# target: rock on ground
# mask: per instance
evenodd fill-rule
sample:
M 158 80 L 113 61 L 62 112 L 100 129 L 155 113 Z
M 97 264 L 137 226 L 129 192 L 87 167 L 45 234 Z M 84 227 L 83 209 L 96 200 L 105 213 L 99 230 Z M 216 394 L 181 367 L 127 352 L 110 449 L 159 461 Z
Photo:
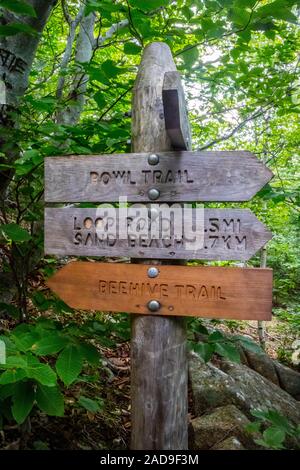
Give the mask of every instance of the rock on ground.
M 212 450 L 246 450 L 245 448 L 237 438 L 233 437 L 230 437 L 212 447 L 211 451 Z
M 293 397 L 276 385 L 245 365 L 222 361 L 217 367 L 211 363 L 204 363 L 202 359 L 193 352 L 190 358 L 190 377 L 194 401 L 195 415 L 200 416 L 217 407 L 233 404 L 247 416 L 251 418 L 251 410 L 256 409 L 275 409 L 281 414 L 285 416 L 292 422 L 296 424 L 300 424 L 300 403 L 296 401 Z
M 193 445 L 195 449 L 200 450 L 210 449 L 219 450 L 239 449 L 244 448 L 244 444 L 249 449 L 257 448 L 253 441 L 253 435 L 246 431 L 246 427 L 250 422 L 246 416 L 234 405 L 228 405 L 216 408 L 213 412 L 196 418 L 192 420 L 193 438 Z

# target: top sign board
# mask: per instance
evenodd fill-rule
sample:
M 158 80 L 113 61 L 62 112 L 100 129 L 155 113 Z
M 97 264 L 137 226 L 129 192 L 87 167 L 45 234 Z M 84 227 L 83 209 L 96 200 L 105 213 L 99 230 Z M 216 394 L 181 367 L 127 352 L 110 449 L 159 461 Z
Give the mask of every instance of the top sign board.
M 236 151 L 207 152 L 172 151 L 154 154 L 143 153 L 85 156 L 51 157 L 45 158 L 45 202 L 116 202 L 121 196 L 126 197 L 128 202 L 148 202 L 229 201 L 246 201 L 251 199 L 273 176 L 272 172 L 250 152 Z

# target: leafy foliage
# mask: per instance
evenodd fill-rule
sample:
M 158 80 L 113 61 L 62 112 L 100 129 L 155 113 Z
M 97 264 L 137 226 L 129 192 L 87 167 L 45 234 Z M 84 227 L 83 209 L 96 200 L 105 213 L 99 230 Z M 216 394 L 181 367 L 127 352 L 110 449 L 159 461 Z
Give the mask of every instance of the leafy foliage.
M 288 421 L 289 420 L 275 410 L 271 409 L 269 410 L 253 410 L 251 413 L 257 420 L 247 426 L 248 432 L 259 432 L 262 425 L 267 425 L 266 429 L 263 430 L 261 438 L 255 440 L 255 442 L 265 448 L 277 450 L 284 449 L 284 442 L 288 437 L 295 438 L 295 443 L 300 436 L 300 425 L 296 426 Z
M 83 368 L 87 366 L 97 368 L 100 364 L 100 355 L 94 346 L 86 341 L 91 335 L 90 331 L 95 331 L 95 337 L 100 332 L 96 321 L 81 329 L 72 323 L 64 329 L 61 324 L 49 320 L 41 319 L 33 324 L 22 324 L 14 328 L 8 335 L 2 336 L 1 340 L 5 342 L 7 351 L 7 359 L 5 364 L 0 364 L 0 405 L 1 414 L 5 407 L 11 408 L 13 418 L 20 424 L 25 420 L 35 404 L 43 411 L 50 415 L 62 416 L 64 411 L 64 401 L 59 378 L 68 386 L 78 379 Z
M 189 331 L 194 335 L 201 334 L 201 340 L 197 342 L 190 340 L 189 343 L 190 348 L 195 352 L 206 362 L 210 360 L 214 354 L 216 354 L 233 362 L 240 362 L 240 348 L 241 346 L 250 351 L 258 353 L 258 354 L 262 352 L 261 348 L 253 341 L 244 336 L 236 335 L 229 337 L 218 330 L 208 330 L 199 319 L 194 319 L 189 326 Z

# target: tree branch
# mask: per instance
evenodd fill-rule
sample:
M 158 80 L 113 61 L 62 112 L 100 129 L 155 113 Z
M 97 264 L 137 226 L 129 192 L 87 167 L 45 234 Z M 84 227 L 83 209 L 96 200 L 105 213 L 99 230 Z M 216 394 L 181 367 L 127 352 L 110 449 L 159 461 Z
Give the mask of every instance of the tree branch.
M 206 149 L 215 145 L 223 141 L 227 140 L 237 133 L 240 130 L 250 121 L 256 119 L 264 114 L 271 106 L 268 108 L 261 108 L 261 109 L 245 119 L 245 120 L 241 122 L 227 134 L 215 139 L 212 141 L 197 149 L 200 151 L 206 150 Z
M 73 46 L 75 38 L 76 30 L 78 25 L 81 21 L 83 17 L 84 13 L 85 5 L 82 5 L 79 10 L 74 20 L 72 20 L 68 12 L 66 11 L 67 16 L 69 24 L 69 33 L 66 46 L 62 60 L 60 68 L 60 76 L 58 82 L 56 91 L 56 95 L 57 99 L 62 99 L 63 90 L 65 83 L 65 78 L 64 74 L 71 59 Z
M 100 36 L 94 40 L 94 49 L 96 49 L 100 47 L 107 39 L 109 39 L 116 33 L 122 29 L 129 25 L 129 23 L 128 19 L 124 19 L 126 20 L 121 20 L 121 21 L 112 25 L 106 32 L 103 36 Z

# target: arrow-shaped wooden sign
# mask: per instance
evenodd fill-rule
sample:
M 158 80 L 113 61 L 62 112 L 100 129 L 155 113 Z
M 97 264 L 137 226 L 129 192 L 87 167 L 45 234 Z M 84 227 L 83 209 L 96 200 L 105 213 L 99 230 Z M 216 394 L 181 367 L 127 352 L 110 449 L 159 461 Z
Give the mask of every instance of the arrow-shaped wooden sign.
M 146 217 L 142 218 L 139 209 L 130 209 L 124 214 L 118 209 L 113 209 L 63 208 L 45 208 L 45 254 L 64 256 L 68 255 L 81 256 L 127 256 L 136 258 L 193 259 L 218 260 L 238 260 L 245 261 L 255 254 L 272 237 L 271 233 L 255 216 L 249 209 L 204 209 L 204 213 L 192 231 L 186 232 L 190 227 L 185 227 L 183 223 L 179 228 L 178 237 L 171 226 L 167 232 L 163 232 L 163 222 L 157 218 L 152 223 L 148 216 L 148 209 L 146 208 Z M 141 224 L 141 220 L 149 225 L 140 233 L 138 223 Z M 124 236 L 120 231 L 120 226 L 128 228 Z M 132 216 L 133 212 L 139 221 L 135 222 Z M 153 224 L 157 224 L 158 229 L 157 233 Z M 174 220 L 170 218 L 170 225 L 174 224 Z M 157 238 L 151 238 L 154 232 Z M 125 217 L 125 223 L 120 220 Z M 112 223 L 115 218 L 116 224 Z
M 129 202 L 170 201 L 174 202 L 197 201 L 246 201 L 252 198 L 273 176 L 272 172 L 250 152 L 237 151 L 205 152 L 191 152 L 187 151 L 175 152 L 170 151 L 162 153 L 122 154 L 89 156 L 49 157 L 45 159 L 45 202 L 115 202 L 122 196 L 126 197 Z
M 272 269 L 218 267 L 180 266 L 157 266 L 126 264 L 79 262 L 72 262 L 64 267 L 47 281 L 47 285 L 71 307 L 79 309 L 145 314 L 206 317 L 213 318 L 225 318 L 245 320 L 271 320 L 272 290 Z

